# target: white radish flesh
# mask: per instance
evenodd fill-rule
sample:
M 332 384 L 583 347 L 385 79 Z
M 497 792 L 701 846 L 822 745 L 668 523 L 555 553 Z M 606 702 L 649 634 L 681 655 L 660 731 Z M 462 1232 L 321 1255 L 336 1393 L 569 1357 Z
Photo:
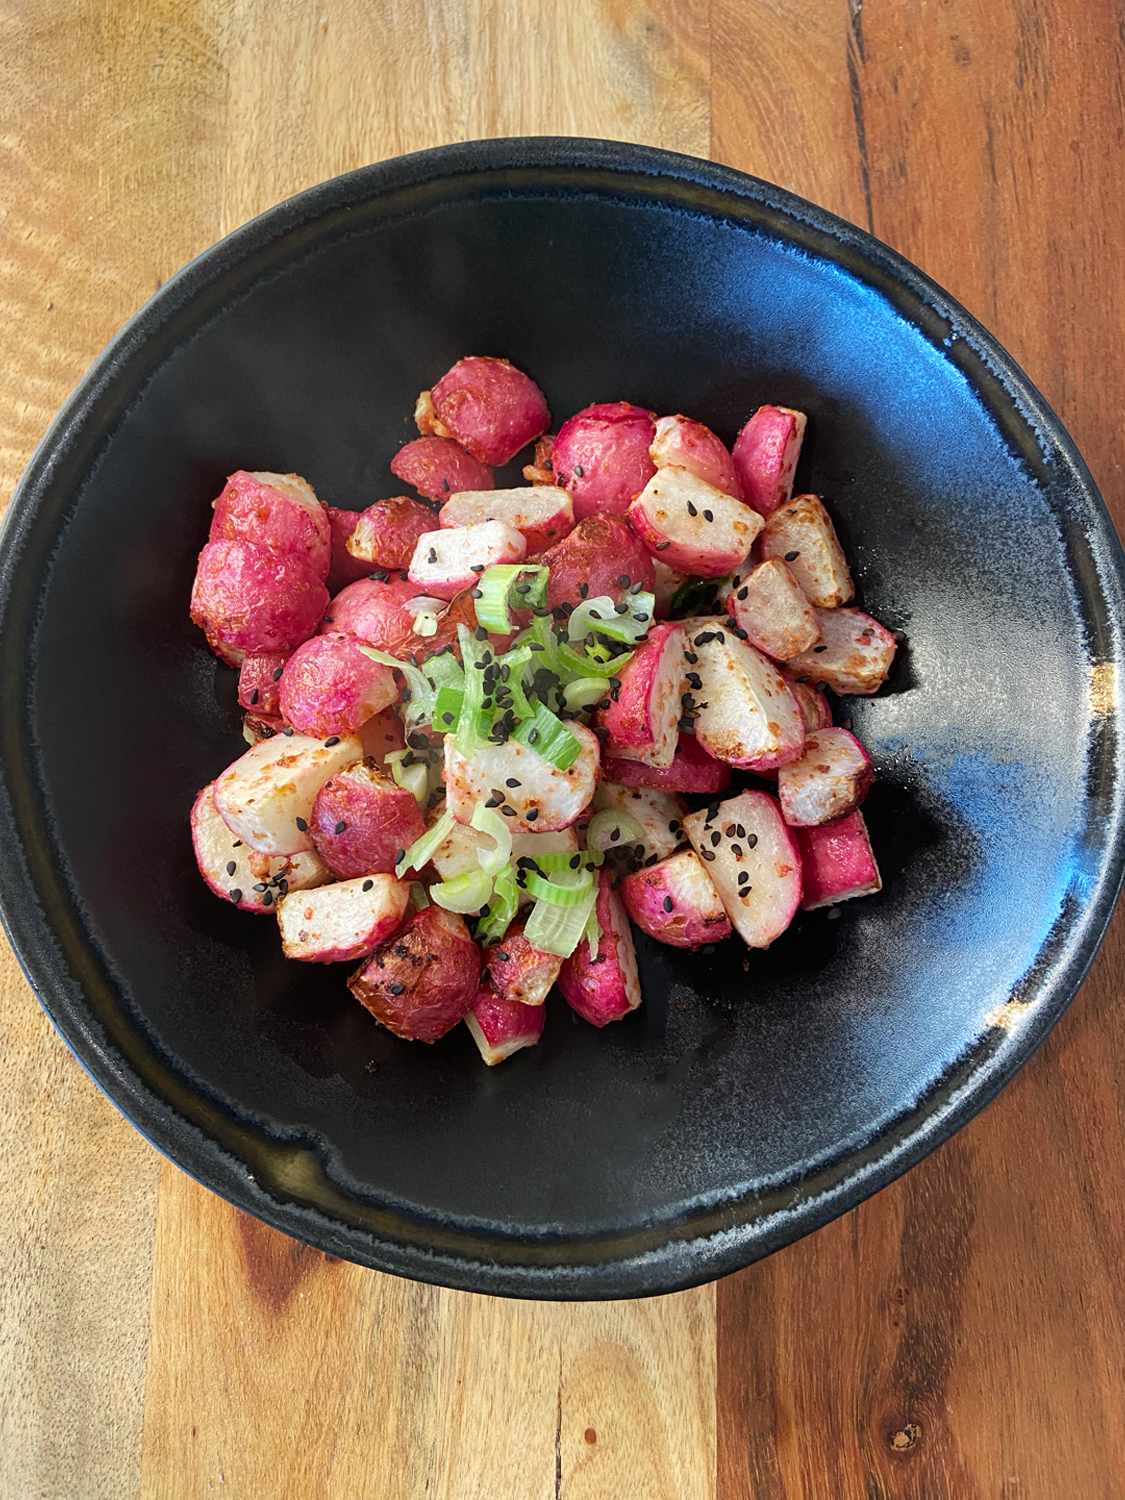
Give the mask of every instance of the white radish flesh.
M 821 636 L 819 644 L 787 661 L 787 668 L 796 675 L 806 675 L 819 687 L 827 686 L 839 694 L 872 695 L 885 683 L 896 649 L 895 637 L 870 616 L 856 609 L 817 610 Z
M 871 759 L 862 744 L 848 731 L 838 728 L 826 728 L 807 735 L 804 752 L 800 758 L 780 768 L 778 775 L 778 794 L 785 822 L 794 827 L 812 827 L 844 817 L 860 805 L 873 779 Z
M 486 745 L 468 759 L 457 752 L 451 735 L 445 741 L 445 777 L 447 804 L 459 823 L 470 823 L 477 804 L 492 800 L 498 791 L 503 799 L 496 810 L 508 820 L 512 832 L 534 833 L 560 830 L 574 824 L 591 801 L 597 780 L 600 750 L 594 733 L 575 721 L 566 725 L 582 746 L 578 758 L 563 772 L 533 749 L 511 738 L 502 745 Z
M 422 535 L 417 542 L 409 570 L 409 581 L 430 594 L 450 601 L 457 592 L 475 587 L 480 573 L 491 565 L 521 562 L 527 554 L 527 545 L 519 531 L 501 521 L 487 521 L 478 524 L 429 532 Z
M 750 791 L 692 814 L 684 821 L 688 836 L 707 869 L 736 931 L 751 948 L 766 948 L 788 928 L 797 909 L 802 891 L 801 859 L 796 839 L 784 822 L 777 800 L 766 793 Z
M 200 872 L 214 894 L 247 912 L 272 916 L 277 901 L 288 891 L 304 891 L 322 885 L 334 877 L 315 851 L 272 857 L 256 853 L 234 835 L 220 816 L 214 802 L 213 787 L 211 783 L 200 792 L 191 814 L 193 845 Z
M 738 625 L 746 632 L 751 644 L 774 659 L 785 660 L 813 646 L 820 639 L 820 630 L 816 614 L 792 571 L 783 560 L 773 559 L 762 563 L 746 577 L 735 576 L 726 606 Z
M 763 526 L 762 518 L 744 503 L 719 491 L 684 468 L 670 466 L 659 470 L 628 509 L 629 522 L 652 554 L 667 565 L 693 577 L 718 577 L 743 564 Z
M 289 958 L 322 963 L 350 961 L 367 956 L 402 925 L 409 903 L 409 886 L 387 875 L 373 875 L 326 885 L 317 890 L 287 894 L 277 908 L 284 954 Z
M 231 831 L 252 849 L 271 855 L 295 854 L 315 847 L 309 829 L 313 803 L 321 787 L 335 772 L 363 756 L 359 740 L 352 736 L 329 737 L 334 743 L 282 732 L 253 746 L 215 781 L 215 807 Z
M 694 690 L 695 703 L 686 706 L 693 712 L 696 739 L 709 754 L 732 765 L 769 771 L 800 755 L 805 739 L 804 721 L 795 697 L 774 663 L 713 620 L 705 629 L 688 633 L 689 657 L 695 656 L 694 671 L 701 686 Z
M 653 856 L 660 861 L 687 842 L 682 823 L 688 812 L 687 804 L 680 794 L 639 787 L 628 787 L 604 781 L 597 786 L 592 804 L 596 810 L 627 813 L 637 820 L 643 832 L 643 846 L 638 856 L 642 862 Z
M 836 608 L 852 598 L 854 589 L 848 565 L 831 520 L 818 497 L 810 494 L 797 497 L 783 505 L 769 517 L 762 537 L 761 552 L 763 560 L 780 559 L 788 564 L 810 603 L 820 608 Z

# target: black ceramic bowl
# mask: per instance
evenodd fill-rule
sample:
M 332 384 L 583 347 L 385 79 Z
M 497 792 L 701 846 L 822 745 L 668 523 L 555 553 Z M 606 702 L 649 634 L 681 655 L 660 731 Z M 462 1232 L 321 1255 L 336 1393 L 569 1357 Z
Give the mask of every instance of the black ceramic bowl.
M 628 1296 L 683 1287 L 737 1268 L 816 1228 L 903 1172 L 978 1110 L 1034 1051 L 1075 993 L 1109 921 L 1122 873 L 1121 749 L 1115 687 L 1121 655 L 1122 551 L 1086 468 L 1059 422 L 997 343 L 927 278 L 866 234 L 769 185 L 697 160 L 601 142 L 535 139 L 459 145 L 366 168 L 289 200 L 205 253 L 147 304 L 91 370 L 36 453 L 9 512 L 2 549 L 0 874 L 5 925 L 46 1009 L 83 1064 L 139 1129 L 189 1173 L 253 1214 L 327 1251 L 385 1270 L 477 1291 L 555 1298 Z M 803 408 L 811 418 L 798 483 L 828 498 L 867 608 L 907 639 L 886 690 L 846 706 L 879 771 L 865 809 L 885 880 L 881 896 L 804 916 L 764 955 L 730 941 L 705 957 L 640 943 L 645 1006 L 601 1033 L 552 1000 L 543 1044 L 487 1071 L 463 1027 L 432 1048 L 397 1041 L 350 998 L 342 971 L 283 962 L 273 922 L 240 915 L 208 894 L 194 868 L 187 825 L 193 794 L 242 750 L 233 674 L 217 664 L 186 617 L 194 562 L 225 474 L 239 467 L 301 472 L 330 503 L 357 508 L 400 489 L 387 464 L 407 437 L 415 393 L 467 352 L 503 354 L 535 375 L 559 421 L 589 402 L 621 398 L 703 419 L 728 439 L 763 400 Z

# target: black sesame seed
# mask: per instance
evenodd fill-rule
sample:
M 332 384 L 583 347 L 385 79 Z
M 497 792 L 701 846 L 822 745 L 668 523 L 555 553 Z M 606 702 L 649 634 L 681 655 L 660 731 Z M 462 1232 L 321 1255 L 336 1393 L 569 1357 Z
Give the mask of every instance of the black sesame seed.
M 535 821 L 539 815 L 539 808 L 532 808 L 527 812 L 526 817 L 527 821 Z
M 747 587 L 744 587 L 739 590 L 736 596 L 738 600 L 745 600 L 748 596 L 749 591 Z
M 631 579 L 629 575 L 624 574 L 619 576 L 618 583 L 624 589 L 628 589 L 631 584 Z
M 428 749 L 429 743 L 428 737 L 424 733 L 416 732 L 407 737 L 407 743 L 412 749 L 423 750 Z
M 346 821 L 341 821 L 336 822 L 334 831 L 337 835 L 341 834 L 345 831 L 347 826 Z
M 665 912 L 671 912 L 674 908 L 674 902 L 670 896 L 666 896 L 663 901 L 663 908 Z
M 498 798 L 492 797 L 487 800 L 484 805 L 486 809 L 495 809 L 495 808 L 503 805 L 503 798 L 502 796 Z
M 698 516 L 698 510 L 691 501 L 687 501 L 687 510 L 690 516 L 694 517 Z
M 229 899 L 236 904 L 242 900 L 243 892 L 238 888 L 232 888 L 229 892 Z
M 283 728 L 282 733 L 288 737 L 292 737 L 294 733 L 293 727 L 288 726 Z
M 516 809 L 506 805 L 501 807 L 501 811 L 502 815 L 512 817 L 517 816 Z
M 784 559 L 787 563 L 796 560 L 800 554 L 798 550 L 793 550 L 787 553 L 786 552 Z
M 707 822 L 709 823 L 717 816 L 719 808 L 721 804 L 719 799 L 714 799 L 708 805 L 706 810 L 707 816 Z
M 529 745 L 534 745 L 537 741 L 539 737 L 539 730 L 533 727 L 529 732 L 527 738 Z
M 332 736 L 325 740 L 324 745 L 325 748 L 330 748 L 340 743 L 340 736 Z
M 443 491 L 448 493 L 450 490 L 450 485 L 448 479 L 443 478 L 442 483 L 442 487 Z
M 453 714 L 448 711 L 443 711 L 442 716 L 442 722 L 448 725 L 452 725 L 453 721 Z
M 272 891 L 266 890 L 261 899 L 261 904 L 264 906 L 268 906 L 272 904 L 274 899 Z
M 272 674 L 272 681 L 277 682 L 279 681 L 283 673 L 283 667 L 278 667 Z
M 259 689 L 254 689 L 250 696 L 250 702 L 251 706 L 257 706 L 259 699 Z
M 818 645 L 813 648 L 814 653 L 819 654 L 824 652 L 828 649 L 826 645 Z
M 478 641 L 486 641 L 488 638 L 488 632 L 484 627 L 478 626 L 474 632 L 474 638 Z
M 404 858 L 406 853 L 406 849 L 397 849 L 395 856 L 395 865 L 399 864 Z
M 369 879 L 364 882 L 362 889 L 363 892 L 367 892 L 373 888 L 373 880 Z
M 699 851 L 702 858 L 709 862 L 714 861 L 716 855 L 710 850 L 705 849 Z
M 234 842 L 235 843 L 231 846 L 235 848 L 242 847 L 242 842 L 243 841 L 239 840 Z
M 685 652 L 685 658 L 690 664 L 694 665 L 698 663 L 698 656 L 690 652 Z
M 405 987 L 402 983 L 391 983 L 388 987 L 390 993 L 397 996 L 404 993 Z
M 483 591 L 478 588 L 474 588 L 469 591 L 471 598 L 478 599 L 483 596 Z
M 718 638 L 718 632 L 706 631 L 696 637 L 693 644 L 698 647 L 710 643 Z
M 741 859 L 743 851 L 740 845 L 732 842 L 731 849 L 736 858 Z
M 738 878 L 738 884 L 741 885 L 748 883 L 749 879 L 749 874 L 744 871 L 739 873 Z
M 722 836 L 719 831 L 716 831 L 711 834 L 711 843 L 713 847 L 717 847 L 721 841 Z
M 303 818 L 298 816 L 295 819 L 296 828 L 303 833 L 307 832 L 308 826 L 307 821 Z
M 583 599 L 587 598 L 589 591 L 589 584 L 583 581 L 579 586 L 580 597 Z
M 634 595 L 641 593 L 644 587 L 643 580 L 633 583 L 629 588 L 629 594 Z
M 706 521 L 712 522 L 714 518 L 712 511 L 705 509 L 703 512 L 703 516 Z
M 746 841 L 749 848 L 752 849 L 756 847 L 758 842 L 758 837 L 755 833 L 751 833 L 746 836 Z
M 428 554 L 428 562 L 431 564 L 437 564 L 437 553 L 435 548 L 431 547 Z
M 232 860 L 227 863 L 226 872 L 229 876 L 233 876 L 237 867 L 237 861 Z
M 665 550 L 670 546 L 670 540 L 664 540 L 655 544 L 655 550 L 658 552 Z
M 406 570 L 402 570 L 399 575 L 402 582 L 409 582 L 409 572 Z

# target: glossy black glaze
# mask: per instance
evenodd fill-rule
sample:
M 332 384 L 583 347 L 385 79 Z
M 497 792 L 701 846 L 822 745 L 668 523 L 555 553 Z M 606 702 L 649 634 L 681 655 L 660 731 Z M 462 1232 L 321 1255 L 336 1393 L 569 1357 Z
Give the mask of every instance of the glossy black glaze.
M 284 203 L 194 261 L 143 309 L 90 372 L 35 455 L 8 516 L 0 562 L 0 867 L 4 921 L 46 1009 L 85 1066 L 143 1132 L 190 1173 L 252 1213 L 328 1251 L 389 1271 L 481 1291 L 541 1297 L 619 1297 L 687 1286 L 736 1268 L 815 1228 L 901 1173 L 978 1110 L 1040 1043 L 1077 989 L 1111 915 L 1123 868 L 1115 676 L 1121 657 L 1122 552 L 1087 470 L 1054 415 L 994 341 L 927 278 L 868 236 L 772 186 L 699 161 L 611 143 L 538 139 L 456 146 L 367 168 Z M 186 818 L 195 792 L 241 750 L 232 674 L 217 665 L 186 618 L 194 560 L 225 473 L 237 467 L 299 471 L 331 502 L 356 508 L 400 489 L 387 464 L 408 436 L 414 394 L 465 352 L 507 355 L 543 384 L 558 422 L 589 401 L 622 398 L 704 419 L 728 439 L 762 399 L 804 408 L 811 420 L 798 483 L 827 497 L 870 610 L 907 639 L 888 689 L 849 708 L 880 773 L 867 810 L 886 885 L 880 897 L 805 916 L 765 955 L 729 942 L 708 956 L 641 945 L 645 1007 L 599 1034 L 553 999 L 542 1045 L 486 1071 L 463 1027 L 431 1049 L 396 1041 L 349 998 L 343 972 L 284 963 L 272 921 L 240 915 L 209 896 L 194 870 Z

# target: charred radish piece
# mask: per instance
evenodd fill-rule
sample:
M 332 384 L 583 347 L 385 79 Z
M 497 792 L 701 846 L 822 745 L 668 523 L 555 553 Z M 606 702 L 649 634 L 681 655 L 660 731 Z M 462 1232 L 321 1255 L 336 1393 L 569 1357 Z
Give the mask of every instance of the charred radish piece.
M 670 767 L 656 767 L 635 761 L 606 756 L 602 761 L 602 773 L 605 778 L 624 787 L 643 787 L 674 793 L 714 794 L 726 790 L 731 782 L 731 767 L 709 754 L 693 735 L 681 734 Z
M 797 675 L 807 675 L 820 686 L 826 686 L 839 694 L 870 695 L 878 691 L 886 680 L 896 649 L 895 637 L 870 616 L 856 609 L 817 609 L 821 635 L 820 643 L 808 651 L 790 659 L 786 666 Z
M 347 586 L 331 601 L 321 628 L 322 633 L 344 633 L 395 656 L 404 657 L 417 647 L 419 639 L 414 631 L 415 617 L 406 607 L 407 603 L 419 594 L 419 588 L 398 572 L 389 577 L 365 578 Z
M 480 462 L 494 467 L 508 462 L 521 449 L 547 431 L 552 419 L 545 397 L 535 381 L 504 359 L 485 356 L 472 356 L 459 360 L 433 387 L 428 396 L 436 421 Z
M 792 571 L 783 560 L 773 559 L 760 564 L 745 577 L 735 576 L 725 604 L 729 614 L 746 634 L 751 644 L 774 659 L 786 660 L 813 646 L 820 639 L 820 629 L 816 614 Z
M 481 572 L 492 565 L 521 562 L 527 554 L 525 539 L 517 530 L 501 521 L 489 521 L 452 529 L 431 531 L 422 535 L 416 544 L 409 570 L 410 581 L 429 594 L 450 601 L 457 593 L 474 587 Z
M 743 499 L 741 483 L 732 456 L 718 437 L 703 424 L 680 415 L 657 419 L 654 440 L 650 448 L 650 455 L 658 469 L 672 466 L 685 469 L 725 495 Z
M 789 500 L 806 424 L 805 414 L 791 409 L 767 405 L 759 408 L 741 430 L 733 448 L 733 459 L 741 481 L 743 499 L 763 516 L 768 516 Z
M 398 701 L 399 693 L 393 670 L 366 657 L 353 637 L 336 632 L 306 641 L 286 662 L 280 681 L 280 713 L 297 732 L 319 738 L 353 734 L 369 717 Z
M 257 914 L 272 914 L 276 903 L 289 891 L 307 891 L 331 879 L 331 872 L 314 851 L 274 857 L 258 854 L 234 835 L 220 816 L 214 802 L 213 787 L 211 783 L 199 793 L 191 813 L 193 846 L 200 873 L 215 895 L 245 911 Z
M 415 796 L 366 759 L 336 773 L 318 790 L 308 824 L 318 852 L 335 875 L 345 879 L 371 874 L 391 875 L 399 853 L 422 835 L 425 827 Z
M 419 538 L 434 527 L 435 517 L 433 510 L 413 499 L 401 496 L 378 501 L 360 514 L 347 544 L 347 550 L 354 559 L 382 569 L 408 569 Z
M 296 474 L 254 473 L 239 471 L 231 475 L 215 503 L 209 541 L 246 541 L 301 562 L 321 581 L 328 575 L 331 559 L 331 522 L 327 509 L 317 498 L 311 486 Z
M 400 928 L 409 906 L 409 887 L 384 873 L 323 886 L 315 891 L 289 892 L 276 909 L 286 958 L 322 963 L 350 961 L 365 957 Z
M 360 742 L 352 736 L 330 736 L 328 741 L 282 733 L 259 742 L 232 764 L 213 784 L 216 810 L 233 834 L 256 852 L 272 855 L 292 855 L 315 848 L 310 829 L 313 803 L 324 782 L 362 755 Z
M 354 996 L 390 1031 L 406 1040 L 436 1041 L 464 1018 L 476 998 L 481 970 L 481 956 L 462 917 L 431 905 L 411 917 L 391 938 L 383 942 L 348 982 Z
M 552 484 L 539 484 L 516 489 L 468 492 L 451 495 L 441 512 L 440 523 L 443 528 L 464 527 L 490 521 L 499 521 L 519 532 L 524 537 L 529 555 L 543 552 L 568 535 L 575 528 L 573 509 L 569 494 Z
M 730 919 L 701 859 L 693 850 L 685 850 L 628 876 L 621 884 L 621 895 L 630 917 L 643 931 L 658 941 L 672 946 L 692 949 L 730 937 L 732 930 Z
M 545 434 L 537 440 L 533 462 L 523 467 L 523 477 L 532 485 L 555 485 L 553 457 L 555 440 L 554 434 Z
M 784 504 L 769 517 L 762 537 L 761 552 L 763 560 L 780 559 L 788 565 L 809 602 L 819 608 L 836 608 L 852 598 L 854 589 L 849 569 L 830 517 L 816 495 L 802 495 Z
M 494 482 L 492 470 L 469 454 L 462 446 L 447 435 L 427 435 L 406 444 L 391 461 L 390 470 L 396 477 L 413 486 L 425 497 L 443 502 L 451 493 L 492 489 Z
M 758 513 L 731 496 L 725 495 L 685 469 L 671 466 L 657 471 L 628 510 L 629 522 L 649 551 L 669 566 L 693 577 L 722 577 L 744 563 L 764 523 Z
M 864 746 L 849 732 L 840 728 L 826 728 L 808 734 L 802 757 L 780 768 L 778 775 L 778 791 L 783 817 L 791 827 L 813 827 L 845 817 L 860 805 L 873 779 L 872 763 Z
M 686 831 L 718 892 L 734 928 L 750 948 L 766 948 L 789 927 L 802 895 L 802 864 L 797 842 L 782 817 L 778 802 L 767 793 L 750 791 L 692 814 L 685 821 Z
M 577 521 L 598 514 L 623 514 L 656 470 L 649 451 L 656 434 L 653 413 L 625 402 L 593 404 L 564 423 L 555 440 L 552 459 L 557 482 L 570 492 Z
M 545 1019 L 545 1008 L 541 1005 L 529 1005 L 501 998 L 487 985 L 480 988 L 465 1021 L 486 1064 L 493 1067 L 523 1048 L 536 1045 L 542 1035 Z
M 488 954 L 488 970 L 493 990 L 499 998 L 529 1006 L 542 1006 L 559 975 L 563 959 L 536 949 L 527 941 L 522 924 L 511 928 Z
M 600 931 L 597 954 L 591 959 L 588 941 L 584 938 L 562 966 L 558 981 L 560 990 L 570 1007 L 594 1026 L 601 1027 L 621 1018 L 640 1005 L 642 999 L 633 940 L 626 911 L 617 893 L 613 890 L 611 877 L 604 870 L 601 874 L 595 911 Z
M 405 736 L 402 722 L 393 706 L 375 714 L 361 725 L 357 733 L 365 758 L 373 758 L 380 767 L 384 767 L 387 755 L 405 749 Z
M 685 709 L 692 714 L 697 741 L 713 756 L 735 766 L 753 770 L 772 770 L 799 756 L 804 745 L 805 727 L 798 703 L 776 666 L 765 656 L 716 621 L 705 629 L 688 632 L 689 654 L 696 657 L 694 672 L 702 683 Z
M 515 739 L 482 748 L 467 759 L 456 750 L 452 735 L 445 740 L 445 777 L 447 805 L 459 823 L 470 823 L 477 803 L 491 803 L 510 823 L 511 831 L 531 833 L 563 829 L 576 822 L 592 798 L 598 775 L 599 749 L 595 734 L 576 721 L 566 726 L 580 744 L 579 757 L 562 771 L 532 748 Z
M 615 697 L 599 715 L 600 724 L 609 732 L 604 744 L 607 754 L 620 758 L 639 760 L 655 766 L 668 767 L 672 764 L 678 739 L 678 724 L 683 711 L 682 703 L 684 679 L 684 636 L 679 624 L 664 622 L 651 626 L 646 644 L 638 647 L 622 672 Z
M 873 854 L 862 813 L 858 810 L 835 822 L 796 830 L 804 868 L 804 891 L 800 906 L 805 910 L 812 910 L 878 892 L 882 887 L 881 877 Z

